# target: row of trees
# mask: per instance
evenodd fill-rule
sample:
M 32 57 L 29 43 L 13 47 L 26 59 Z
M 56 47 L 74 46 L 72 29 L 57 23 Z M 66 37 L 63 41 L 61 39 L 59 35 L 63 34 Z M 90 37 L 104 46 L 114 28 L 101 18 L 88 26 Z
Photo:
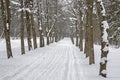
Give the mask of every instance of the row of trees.
M 98 34 L 97 37 L 99 34 L 99 40 L 96 42 L 100 41 L 101 49 L 101 54 L 100 69 L 99 74 L 104 77 L 106 77 L 107 73 L 106 72 L 107 59 L 107 55 L 109 51 L 108 47 L 109 45 L 108 40 L 109 42 L 108 38 L 108 34 L 109 26 L 107 20 L 106 10 L 105 8 L 104 1 L 100 0 L 72 0 L 72 2 L 70 2 L 67 0 L 66 0 L 70 6 L 71 12 L 74 16 L 72 17 L 76 19 L 73 20 L 76 22 L 76 27 L 73 29 L 76 29 L 76 47 L 77 45 L 80 49 L 80 51 L 83 51 L 83 38 L 85 38 L 85 43 L 84 52 L 86 56 L 87 59 L 89 56 L 89 64 L 92 65 L 90 64 L 95 64 L 94 53 L 94 49 L 95 37 L 93 37 L 97 34 Z M 96 34 L 95 32 L 96 26 L 99 31 L 98 30 Z M 74 43 L 73 40 L 72 38 L 72 42 Z M 79 36 L 80 38 L 80 39 L 78 38 Z
M 47 45 L 51 44 L 50 43 L 59 41 L 62 37 L 62 30 L 61 25 L 60 25 L 63 18 L 62 9 L 62 7 L 58 0 L 11 0 L 13 1 L 7 0 L 1 0 L 1 8 L 0 12 L 2 12 L 1 16 L 2 16 L 3 27 L 2 27 L 4 30 L 4 36 L 6 41 L 7 55 L 8 58 L 13 57 L 12 52 L 11 45 L 11 41 L 10 41 L 11 36 L 15 37 L 20 37 L 21 41 L 21 53 L 22 55 L 25 54 L 25 47 L 24 40 L 26 36 L 28 44 L 28 49 L 29 51 L 33 49 L 33 48 L 36 49 L 38 47 L 37 40 L 36 36 L 37 38 L 39 35 L 39 45 L 40 47 L 44 47 L 46 42 Z M 12 30 L 15 30 L 19 33 L 13 34 L 12 34 Z M 18 21 L 19 23 L 17 25 L 12 23 L 17 23 L 14 21 Z M 14 28 L 12 27 L 15 26 Z M 32 44 L 33 41 L 33 46 Z M 13 33 L 15 33 L 14 31 Z M 17 34 L 17 36 L 15 35 Z M 46 40 L 45 38 L 46 36 Z M 45 39 L 46 41 L 44 41 Z

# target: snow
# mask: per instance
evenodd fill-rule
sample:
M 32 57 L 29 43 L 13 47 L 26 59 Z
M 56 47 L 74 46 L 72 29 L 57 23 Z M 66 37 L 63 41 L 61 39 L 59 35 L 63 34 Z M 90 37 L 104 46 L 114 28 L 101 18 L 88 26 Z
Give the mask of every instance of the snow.
M 109 52 L 109 47 L 105 45 L 105 48 L 104 46 L 103 51 L 107 52 L 108 50 Z
M 9 30 L 9 24 L 7 22 L 6 25 L 7 30 Z
M 102 38 L 103 42 L 108 42 L 108 32 L 107 34 L 106 29 L 104 29 Z
M 31 10 L 28 8 L 21 8 L 16 11 L 21 12 L 22 10 L 25 11 L 29 11 L 27 12 L 31 13 Z
M 101 2 L 101 5 L 103 10 L 101 12 L 104 17 L 106 14 L 105 8 L 103 4 L 103 2 Z
M 100 63 L 105 64 L 105 62 L 108 60 L 106 59 L 108 58 L 105 57 L 101 58 L 101 59 Z
M 120 80 L 120 66 L 119 62 L 120 60 L 120 56 L 119 51 L 120 53 L 120 48 L 118 49 L 117 49 L 110 47 L 110 52 L 108 55 L 107 71 L 101 71 L 104 73 L 108 72 L 107 73 L 107 77 L 106 79 L 99 76 L 99 69 L 100 57 L 101 53 L 100 51 L 101 47 L 98 45 L 96 45 L 94 46 L 95 50 L 95 63 L 97 63 L 93 65 L 89 65 L 88 61 L 89 59 L 87 58 L 86 60 L 84 53 L 82 52 L 80 52 L 79 48 L 78 48 L 72 44 L 69 38 L 66 38 L 56 43 L 53 43 L 48 46 L 41 48 L 35 49 L 37 50 L 29 51 L 27 49 L 27 43 L 25 39 L 25 43 L 26 53 L 25 55 L 20 55 L 20 40 L 12 40 L 11 42 L 13 53 L 13 59 L 7 59 L 6 55 L 5 40 L 0 40 L 0 80 Z
M 109 29 L 109 26 L 107 21 L 103 21 L 102 24 L 103 24 L 102 27 L 104 28 L 103 35 L 102 37 L 104 42 L 108 42 L 108 36 L 107 29 Z
M 109 28 L 108 22 L 107 21 L 103 21 L 102 23 L 104 28 L 107 29 Z
M 100 73 L 105 74 L 107 73 L 106 70 L 104 70 Z
M 15 1 L 11 1 L 11 3 L 16 5 L 20 5 L 21 4 Z
M 102 12 L 101 10 L 102 16 L 106 16 L 106 13 L 104 5 L 102 0 L 98 0 L 96 1 L 100 2 L 101 8 L 102 6 Z
M 39 27 L 39 30 L 42 30 L 42 27 Z

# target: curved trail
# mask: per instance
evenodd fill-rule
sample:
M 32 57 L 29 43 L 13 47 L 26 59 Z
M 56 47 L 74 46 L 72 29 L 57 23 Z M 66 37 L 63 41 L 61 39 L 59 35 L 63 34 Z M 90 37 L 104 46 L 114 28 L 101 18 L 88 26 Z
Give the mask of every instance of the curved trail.
M 76 56 L 79 54 L 75 54 L 78 52 L 76 52 L 77 48 L 71 43 L 71 41 L 66 38 L 66 39 L 63 40 L 59 42 L 54 44 L 54 45 L 47 46 L 47 47 L 51 48 L 45 51 L 43 52 L 45 53 L 39 54 L 41 51 L 39 50 L 38 52 L 37 50 L 38 54 L 36 57 L 37 58 L 33 60 L 32 63 L 28 64 L 25 66 L 23 66 L 19 69 L 15 71 L 14 70 L 12 74 L 7 74 L 0 80 L 80 80 L 80 76 L 78 71 L 79 71 L 78 69 L 77 60 L 79 60 L 79 57 Z

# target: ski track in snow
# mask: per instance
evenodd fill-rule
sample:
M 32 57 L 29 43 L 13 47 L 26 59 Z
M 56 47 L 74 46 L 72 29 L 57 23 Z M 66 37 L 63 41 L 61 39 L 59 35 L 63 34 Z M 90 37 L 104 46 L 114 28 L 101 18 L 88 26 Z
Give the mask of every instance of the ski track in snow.
M 51 48 L 47 50 L 42 54 L 39 54 L 33 61 L 26 65 L 21 67 L 14 71 L 13 71 L 12 75 L 11 73 L 7 73 L 1 78 L 0 79 L 1 80 L 85 80 L 80 78 L 80 77 L 84 76 L 83 73 L 82 69 L 80 70 L 78 70 L 79 66 L 78 66 L 80 59 L 80 58 L 77 53 L 76 51 L 77 49 L 70 41 L 70 40 L 65 39 L 55 44 L 55 46 L 49 45 L 51 46 L 47 46 Z M 40 50 L 37 52 L 41 52 Z M 82 72 L 79 72 L 80 71 Z

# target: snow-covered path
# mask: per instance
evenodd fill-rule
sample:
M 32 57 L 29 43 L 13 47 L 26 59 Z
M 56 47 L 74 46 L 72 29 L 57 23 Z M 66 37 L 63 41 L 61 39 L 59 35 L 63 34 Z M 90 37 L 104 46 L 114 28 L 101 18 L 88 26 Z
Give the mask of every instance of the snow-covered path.
M 120 64 L 118 64 L 120 60 L 120 53 L 119 55 L 120 49 L 110 48 L 110 51 L 108 57 L 108 64 L 107 66 L 108 78 L 106 78 L 106 79 L 99 76 L 99 71 L 100 53 L 100 49 L 101 49 L 99 45 L 96 45 L 94 46 L 95 50 L 95 60 L 96 64 L 92 65 L 89 65 L 88 58 L 86 60 L 84 53 L 82 52 L 80 52 L 79 48 L 78 48 L 72 44 L 70 39 L 68 38 L 66 38 L 56 43 L 53 43 L 48 46 L 42 47 L 44 48 L 39 48 L 35 50 L 29 51 L 28 52 L 26 48 L 26 53 L 25 55 L 21 55 L 20 52 L 20 40 L 12 40 L 12 47 L 14 58 L 8 59 L 7 60 L 5 46 L 5 41 L 0 42 L 0 80 L 120 80 Z M 27 49 L 27 46 L 26 47 Z
M 0 80 L 80 80 L 80 76 L 82 78 L 78 69 L 78 64 L 79 59 L 80 59 L 78 55 L 80 55 L 75 52 L 80 50 L 74 46 L 71 42 L 71 41 L 66 38 L 66 39 L 63 40 L 57 43 L 52 44 L 52 45 L 45 47 L 47 48 L 42 48 L 46 51 L 41 50 L 43 49 L 38 49 L 33 52 L 32 51 L 30 52 L 36 55 L 32 57 L 32 54 L 31 56 L 28 60 L 27 59 L 28 63 L 24 63 L 24 61 L 21 62 L 20 60 L 15 63 L 19 63 L 20 61 L 21 66 L 16 67 L 16 69 L 15 70 L 11 70 L 5 74 L 0 76 Z M 82 77 L 83 76 L 83 72 L 81 72 Z M 10 62 L 12 61 L 11 59 Z M 14 64 L 13 66 L 15 66 Z M 21 57 L 22 59 L 22 56 Z M 17 58 L 16 59 L 17 61 Z M 24 64 L 21 64 L 22 63 Z

